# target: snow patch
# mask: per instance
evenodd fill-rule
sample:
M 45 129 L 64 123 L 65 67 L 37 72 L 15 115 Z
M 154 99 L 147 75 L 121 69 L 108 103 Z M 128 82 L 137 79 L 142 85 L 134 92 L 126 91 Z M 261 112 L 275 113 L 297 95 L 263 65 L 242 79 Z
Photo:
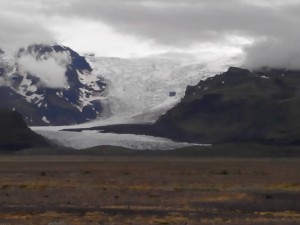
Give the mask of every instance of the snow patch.
M 50 121 L 46 118 L 48 117 L 43 116 L 42 119 L 45 123 L 50 124 Z
M 264 75 L 263 76 L 259 76 L 264 79 L 268 79 L 270 78 Z

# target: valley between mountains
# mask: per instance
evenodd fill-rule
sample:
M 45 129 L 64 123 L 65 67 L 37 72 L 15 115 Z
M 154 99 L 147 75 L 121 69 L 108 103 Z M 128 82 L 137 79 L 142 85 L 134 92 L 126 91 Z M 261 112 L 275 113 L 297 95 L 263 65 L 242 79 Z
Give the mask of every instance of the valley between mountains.
M 300 98 L 300 71 L 294 70 L 269 68 L 265 67 L 252 70 L 230 66 L 239 63 L 238 59 L 216 62 L 209 64 L 187 64 L 179 61 L 155 58 L 137 58 L 129 59 L 96 57 L 92 54 L 80 55 L 69 47 L 57 45 L 33 45 L 14 51 L 0 51 L 0 93 L 4 101 L 0 101 L 0 107 L 6 110 L 15 111 L 23 117 L 26 124 L 53 144 L 59 146 L 83 149 L 99 146 L 117 146 L 133 149 L 163 150 L 194 146 L 208 146 L 212 144 L 255 144 L 273 146 L 299 146 L 300 122 L 298 115 Z M 9 145 L 3 141 L 3 146 Z
M 85 148 L 97 145 L 118 145 L 138 149 L 165 149 L 176 148 L 177 144 L 164 138 L 159 138 L 129 134 L 125 135 L 91 133 L 78 135 L 74 133 L 58 132 L 58 130 L 69 128 L 93 126 L 97 124 L 104 125 L 131 123 L 153 123 L 163 114 L 179 102 L 184 97 L 186 86 L 195 84 L 201 79 L 205 79 L 226 68 L 230 61 L 212 65 L 196 64 L 188 64 L 180 61 L 156 58 L 143 58 L 129 59 L 96 57 L 92 54 L 80 55 L 69 47 L 57 45 L 31 45 L 26 48 L 22 48 L 15 51 L 9 50 L 2 50 L 0 56 L 0 94 L 5 101 L 0 102 L 1 108 L 18 112 L 22 115 L 26 123 L 34 130 L 59 145 L 76 148 Z M 177 145 L 186 146 L 187 144 Z

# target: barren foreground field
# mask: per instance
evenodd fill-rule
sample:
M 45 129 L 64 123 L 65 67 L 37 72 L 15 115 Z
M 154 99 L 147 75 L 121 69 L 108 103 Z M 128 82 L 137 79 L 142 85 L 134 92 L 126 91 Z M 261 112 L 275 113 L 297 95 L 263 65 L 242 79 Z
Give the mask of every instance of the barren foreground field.
M 144 225 L 151 224 L 166 225 L 233 224 L 240 225 L 255 224 L 259 225 L 268 224 L 277 225 L 300 224 L 300 159 L 191 159 L 147 157 L 113 157 L 63 156 L 35 157 L 0 157 L 0 225 L 30 224 L 47 225 L 105 224 L 129 224 Z

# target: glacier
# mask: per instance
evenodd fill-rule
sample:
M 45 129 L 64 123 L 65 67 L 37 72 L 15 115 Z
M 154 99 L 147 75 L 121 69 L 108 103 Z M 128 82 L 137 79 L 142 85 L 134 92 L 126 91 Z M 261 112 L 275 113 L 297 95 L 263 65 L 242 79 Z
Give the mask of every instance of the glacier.
M 86 54 L 85 56 L 88 62 L 91 66 L 94 74 L 101 74 L 107 84 L 107 86 L 105 98 L 109 107 L 108 112 L 104 115 L 111 117 L 120 122 L 129 122 L 133 123 L 148 122 L 153 122 L 161 115 L 178 103 L 184 96 L 187 85 L 194 85 L 203 80 L 222 72 L 229 66 L 238 64 L 237 58 L 219 60 L 212 62 L 203 64 L 199 63 L 189 63 L 178 60 L 159 58 L 132 58 L 128 59 L 118 58 L 96 57 L 92 54 Z
M 104 133 L 93 131 L 76 132 L 62 131 L 64 129 L 86 128 L 116 124 L 137 123 L 145 123 L 154 122 L 157 118 L 175 105 L 184 97 L 187 85 L 195 85 L 200 81 L 224 71 L 228 66 L 238 64 L 237 59 L 225 60 L 220 60 L 204 64 L 187 64 L 180 61 L 156 58 L 142 58 L 130 59 L 97 57 L 90 54 L 85 56 L 88 62 L 91 66 L 94 74 L 101 75 L 107 84 L 107 88 L 102 96 L 102 102 L 105 102 L 105 113 L 98 119 L 86 123 L 68 126 L 31 127 L 34 131 L 63 146 L 77 149 L 81 149 L 104 145 L 120 146 L 140 150 L 169 150 L 177 148 L 196 145 L 191 143 L 179 143 L 168 139 L 141 135 Z

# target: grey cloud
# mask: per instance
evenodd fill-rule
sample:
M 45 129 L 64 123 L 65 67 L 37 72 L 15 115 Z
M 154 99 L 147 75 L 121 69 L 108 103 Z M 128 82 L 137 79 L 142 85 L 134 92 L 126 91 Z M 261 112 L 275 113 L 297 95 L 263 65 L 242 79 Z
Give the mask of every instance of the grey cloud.
M 60 8 L 61 12 L 73 17 L 82 17 L 93 20 L 104 22 L 112 27 L 118 32 L 135 35 L 153 41 L 158 44 L 183 48 L 202 42 L 225 42 L 227 37 L 231 35 L 241 36 L 255 40 L 254 44 L 245 49 L 246 58 L 245 65 L 252 68 L 262 66 L 279 67 L 300 68 L 298 60 L 300 56 L 300 50 L 296 49 L 300 35 L 298 28 L 300 24 L 300 1 L 294 0 L 289 1 L 279 0 L 261 0 L 257 1 L 243 0 L 228 0 L 224 1 L 210 0 L 171 0 L 110 0 L 109 2 L 102 0 L 89 0 L 83 1 L 75 0 L 70 4 Z
M 279 38 L 274 39 L 268 39 L 264 41 L 257 42 L 246 50 L 245 68 L 256 69 L 267 66 L 268 67 L 281 69 L 285 68 L 292 69 L 300 69 L 300 51 L 298 47 L 297 48 L 297 43 L 300 39 L 289 41 Z
M 16 47 L 25 46 L 29 44 L 36 43 L 54 43 L 55 40 L 51 33 L 43 26 L 39 19 L 34 17 L 37 12 L 37 7 L 34 7 L 37 2 L 33 0 L 31 4 L 25 1 L 21 0 L 10 1 L 0 0 L 0 31 L 1 29 L 0 38 L 0 46 L 5 47 Z
M 252 4 L 250 0 L 227 0 L 225 1 L 213 0 L 112 0 L 108 1 L 104 0 L 67 0 L 63 1 L 57 0 L 33 0 L 29 3 L 24 0 L 14 0 L 20 4 L 11 5 L 21 12 L 20 6 L 27 6 L 26 10 L 33 14 L 45 14 L 51 16 L 84 18 L 105 23 L 111 26 L 118 32 L 135 35 L 155 42 L 163 45 L 186 46 L 205 41 L 210 42 L 222 40 L 228 35 L 238 35 L 256 37 L 260 37 L 277 36 L 280 32 L 287 36 L 295 35 L 296 31 L 290 28 L 299 25 L 300 15 L 291 16 L 289 10 L 295 8 L 296 1 L 289 1 L 294 3 L 292 6 L 286 4 L 281 0 L 260 0 L 259 2 L 271 5 L 277 3 L 283 4 L 283 7 L 263 7 L 256 4 Z M 41 35 L 41 40 L 50 35 L 43 27 L 28 23 L 22 26 L 20 22 L 21 27 L 29 28 L 27 35 L 32 37 Z M 13 21 L 14 27 L 18 28 Z
M 4 47 L 16 47 L 25 46 L 34 43 L 54 43 L 56 39 L 52 38 L 52 37 L 50 33 L 46 31 L 43 27 L 37 24 L 30 22 L 19 22 L 11 20 L 9 20 L 0 16 L 0 21 L 5 21 L 5 23 L 0 23 L 0 28 L 1 32 L 0 37 L 0 45 Z
M 198 42 L 223 40 L 226 35 L 239 35 L 255 37 L 276 36 L 280 32 L 288 36 L 295 33 L 295 29 L 289 28 L 299 25 L 299 16 L 295 17 L 290 16 L 285 8 L 278 7 L 278 8 L 263 7 L 251 4 L 244 1 L 232 0 L 221 1 L 212 0 L 208 1 L 206 0 L 198 1 L 192 0 L 188 1 L 176 0 L 170 1 L 162 0 L 158 1 L 116 0 L 107 1 L 91 0 L 85 1 L 75 1 L 67 7 L 61 9 L 63 12 L 73 16 L 90 18 L 89 19 L 103 21 L 113 27 L 120 32 L 132 34 L 153 40 L 157 43 L 165 45 L 190 45 Z
M 266 33 L 264 38 L 253 43 L 252 45 L 245 49 L 245 62 L 244 66 L 251 69 L 255 69 L 263 67 L 268 67 L 282 69 L 282 68 L 295 69 L 300 70 L 300 48 L 298 47 L 300 38 L 300 32 L 298 28 L 300 24 L 300 4 L 298 0 L 293 0 L 295 1 L 291 1 L 291 6 L 283 5 L 283 11 L 278 12 L 278 17 L 282 17 L 282 21 L 274 24 L 277 26 L 275 32 L 271 33 Z
M 300 56 L 293 46 L 297 46 L 300 35 L 298 28 L 300 24 L 300 0 L 179 0 L 65 0 L 31 0 L 26 9 L 29 13 L 33 11 L 43 17 L 55 17 L 84 19 L 104 23 L 108 25 L 116 31 L 122 34 L 129 34 L 152 42 L 159 45 L 184 49 L 198 43 L 213 42 L 226 42 L 229 36 L 238 36 L 256 40 L 253 45 L 245 49 L 246 57 L 246 65 L 253 67 L 257 66 L 263 62 L 270 65 L 277 65 L 279 61 L 286 65 L 293 66 L 297 62 L 287 63 L 294 57 Z M 16 42 L 20 39 L 12 29 L 21 29 L 25 40 L 39 39 L 51 41 L 51 36 L 45 27 L 27 21 L 23 26 L 12 21 L 13 27 L 6 26 L 3 22 L 0 22 L 0 29 L 4 29 L 9 34 L 10 38 Z M 5 35 L 0 35 L 0 42 L 10 42 Z M 279 56 L 275 59 L 273 49 L 278 49 Z M 14 2 L 22 2 L 26 7 L 25 0 L 15 0 Z M 36 5 L 32 10 L 31 5 Z M 261 60 L 266 58 L 270 60 Z

